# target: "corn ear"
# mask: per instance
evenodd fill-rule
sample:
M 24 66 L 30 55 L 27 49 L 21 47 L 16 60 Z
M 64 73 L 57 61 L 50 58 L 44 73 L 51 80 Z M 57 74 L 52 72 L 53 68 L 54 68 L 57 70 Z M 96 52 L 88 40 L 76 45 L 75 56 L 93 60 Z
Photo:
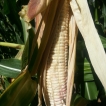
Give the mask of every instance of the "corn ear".
M 59 105 L 62 106 L 66 104 L 66 98 L 67 86 L 66 88 L 67 84 L 67 77 L 68 61 L 68 37 L 69 33 L 68 35 L 69 25 L 68 27 L 69 19 L 69 7 L 68 3 L 69 4 L 67 0 L 65 0 L 65 2 L 63 6 L 62 10 L 60 14 L 59 19 L 56 30 L 55 34 L 51 36 L 55 36 L 50 52 L 47 63 L 46 68 L 47 72 L 46 73 L 46 81 L 48 94 L 50 102 L 50 105 L 52 106 L 57 105 L 55 106 Z

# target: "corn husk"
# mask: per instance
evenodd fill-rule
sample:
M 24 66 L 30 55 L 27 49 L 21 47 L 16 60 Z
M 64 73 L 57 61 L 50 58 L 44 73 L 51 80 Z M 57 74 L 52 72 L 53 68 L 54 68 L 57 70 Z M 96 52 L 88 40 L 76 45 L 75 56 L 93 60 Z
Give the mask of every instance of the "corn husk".
M 101 42 L 98 34 L 93 22 L 93 20 L 90 13 L 89 6 L 88 8 L 87 0 L 71 0 L 70 3 L 75 19 L 78 27 L 84 39 L 85 43 L 89 56 L 90 59 L 94 69 L 97 75 L 104 87 L 106 90 L 106 82 L 105 84 L 106 78 L 106 73 L 105 75 L 106 67 L 106 55 Z

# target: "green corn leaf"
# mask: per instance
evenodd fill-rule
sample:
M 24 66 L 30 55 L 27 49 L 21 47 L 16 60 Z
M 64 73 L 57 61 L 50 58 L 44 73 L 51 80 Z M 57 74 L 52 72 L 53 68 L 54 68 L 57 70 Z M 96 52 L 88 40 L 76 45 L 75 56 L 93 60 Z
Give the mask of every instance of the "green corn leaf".
M 18 10 L 19 12 L 19 7 L 17 5 L 16 0 L 4 0 L 3 13 L 7 15 L 10 14 L 12 17 L 11 17 L 13 22 L 15 22 L 17 26 L 20 30 L 21 31 L 22 31 L 21 27 L 22 29 L 21 23 L 19 19 Z M 12 18 L 13 16 L 15 18 Z M 20 40 L 21 40 L 21 39 L 20 38 Z
M 0 97 L 0 106 L 28 106 L 30 102 L 31 102 L 34 97 L 36 93 L 37 85 L 36 81 L 31 79 L 31 74 L 30 76 L 29 71 L 25 71 L 27 72 L 21 74 L 10 86 L 6 89 Z
M 32 67 L 35 60 L 37 56 L 38 46 L 37 46 L 37 35 L 36 36 L 32 27 L 28 30 L 28 37 L 26 43 L 25 43 L 25 47 L 23 52 L 23 55 L 22 55 L 22 69 L 24 69 L 28 63 L 30 63 L 29 65 L 29 67 Z M 35 46 L 36 49 L 34 50 L 33 56 L 32 56 L 32 54 L 31 54 L 32 52 L 31 52 L 33 47 Z M 33 42 L 32 42 L 34 38 L 34 45 L 33 45 Z M 30 63 L 30 59 L 32 59 L 30 64 Z M 31 58 L 31 57 L 33 57 Z M 36 46 L 35 45 L 36 45 Z M 31 65 L 30 65 L 31 64 Z
M 87 105 L 90 101 L 85 99 L 85 98 L 82 97 L 78 94 L 74 94 L 72 98 L 72 101 L 71 106 L 87 106 Z
M 80 94 L 85 98 L 89 100 L 96 100 L 98 95 L 98 92 L 97 87 L 95 83 L 95 80 L 97 79 L 94 78 L 90 63 L 89 62 L 84 56 L 84 52 L 82 56 L 80 55 L 81 53 L 80 54 L 81 50 L 79 53 L 79 56 L 77 56 L 77 64 L 78 72 L 76 73 L 78 73 L 77 77 L 78 79 L 76 81 L 76 85 L 79 86 L 80 90 Z
M 7 76 L 8 77 L 15 78 L 20 74 L 21 70 L 21 61 L 17 59 L 4 59 L 0 60 L 0 75 Z
M 106 48 L 106 38 L 102 36 L 100 36 L 100 38 L 104 48 Z
M 28 36 L 28 30 L 27 32 L 28 28 L 28 24 L 20 17 L 20 20 L 22 25 L 23 31 L 24 43 L 26 43 Z
M 106 27 L 106 8 L 105 4 L 103 4 L 102 13 L 102 15 L 104 19 L 104 27 Z

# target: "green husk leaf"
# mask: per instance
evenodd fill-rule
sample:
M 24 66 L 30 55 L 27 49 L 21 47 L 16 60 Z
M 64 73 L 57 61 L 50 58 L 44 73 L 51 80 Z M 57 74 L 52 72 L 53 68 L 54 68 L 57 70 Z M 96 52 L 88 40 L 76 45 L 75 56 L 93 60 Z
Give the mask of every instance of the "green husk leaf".
M 34 97 L 36 93 L 37 85 L 36 81 L 31 79 L 31 74 L 30 76 L 29 71 L 27 71 L 23 73 L 6 89 L 0 97 L 0 106 L 28 106 L 30 102 L 31 102 Z
M 31 57 L 31 54 L 32 42 L 34 38 L 35 34 L 33 28 L 32 30 L 32 26 L 28 31 L 28 36 L 27 40 L 25 44 L 25 46 L 22 57 L 22 68 L 23 70 L 26 66 L 27 65 L 28 65 L 30 57 Z M 35 56 L 34 60 L 35 60 L 35 59 L 37 55 L 37 53 L 35 53 L 34 56 Z M 37 44 L 37 40 L 35 40 L 35 44 Z M 32 68 L 32 63 L 31 66 Z M 33 44 L 33 46 L 34 46 L 34 45 Z M 37 49 L 38 51 L 38 48 Z M 34 62 L 34 61 L 33 61 L 33 62 Z
M 74 94 L 72 98 L 72 101 L 71 106 L 87 106 L 87 104 L 91 101 L 87 100 L 78 94 Z

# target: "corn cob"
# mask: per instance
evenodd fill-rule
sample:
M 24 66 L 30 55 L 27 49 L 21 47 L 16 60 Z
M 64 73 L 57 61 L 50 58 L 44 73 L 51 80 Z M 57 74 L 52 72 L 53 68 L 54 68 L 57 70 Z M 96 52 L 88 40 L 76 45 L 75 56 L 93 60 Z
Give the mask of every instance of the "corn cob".
M 52 106 L 65 106 L 66 104 L 66 100 L 67 84 L 67 77 L 68 61 L 68 42 L 69 28 L 68 30 L 69 26 L 69 1 L 67 0 L 65 0 L 65 2 L 61 11 L 59 18 L 58 23 L 56 27 L 55 34 L 52 36 L 55 36 L 53 42 L 48 59 L 47 63 L 46 72 L 46 80 L 47 90 L 49 98 L 50 104 Z

